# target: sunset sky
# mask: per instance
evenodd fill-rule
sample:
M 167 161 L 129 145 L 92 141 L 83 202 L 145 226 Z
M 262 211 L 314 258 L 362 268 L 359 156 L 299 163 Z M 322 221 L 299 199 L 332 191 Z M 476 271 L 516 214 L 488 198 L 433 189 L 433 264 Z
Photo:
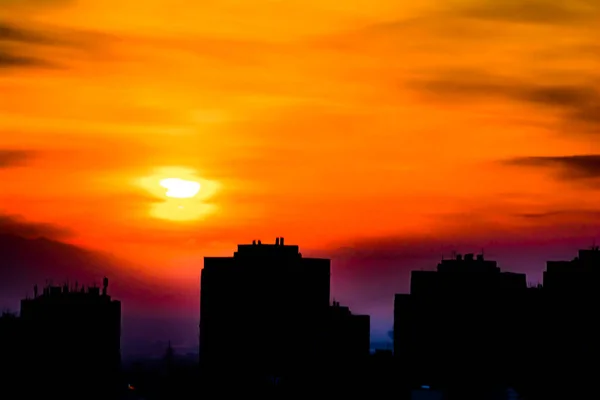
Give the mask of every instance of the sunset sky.
M 45 236 L 110 253 L 144 267 L 150 275 L 196 290 L 203 256 L 231 255 L 237 243 L 284 236 L 287 243 L 299 244 L 305 254 L 333 257 L 334 291 L 355 310 L 388 318 L 394 291 L 404 290 L 408 268 L 432 268 L 444 252 L 486 250 L 504 269 L 540 273 L 548 257 L 573 257 L 580 246 L 590 246 L 600 229 L 600 0 L 513 0 L 285 0 L 0 0 L 0 217 L 13 222 L 0 229 L 18 234 L 36 229 Z M 159 181 L 171 177 L 194 180 L 202 184 L 198 197 L 180 201 L 166 198 Z M 403 265 L 400 276 L 392 272 Z

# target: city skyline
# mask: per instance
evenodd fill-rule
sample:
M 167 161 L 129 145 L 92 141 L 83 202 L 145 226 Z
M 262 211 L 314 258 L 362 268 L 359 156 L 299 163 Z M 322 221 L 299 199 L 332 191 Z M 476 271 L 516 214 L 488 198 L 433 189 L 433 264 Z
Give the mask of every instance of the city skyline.
M 502 271 L 497 262 L 479 254 L 455 254 L 440 261 L 434 271 L 411 270 L 409 292 L 394 295 L 393 350 L 378 345 L 373 353 L 370 344 L 370 316 L 357 314 L 331 297 L 331 259 L 304 257 L 299 247 L 278 236 L 272 244 L 258 240 L 238 245 L 232 257 L 205 257 L 201 278 L 198 352 L 194 361 L 176 351 L 169 340 L 160 359 L 148 354 L 123 358 L 121 301 L 113 297 L 107 276 L 102 279 L 102 286 L 72 283 L 33 285 L 33 295 L 21 299 L 20 315 L 0 314 L 0 343 L 3 366 L 8 370 L 6 392 L 14 391 L 22 375 L 46 385 L 30 385 L 20 392 L 79 398 L 84 391 L 91 399 L 117 395 L 121 399 L 168 398 L 214 393 L 296 393 L 320 392 L 351 393 L 367 388 L 373 396 L 394 394 L 415 400 L 426 394 L 445 399 L 542 399 L 553 393 L 562 396 L 583 396 L 595 390 L 589 365 L 598 356 L 598 325 L 591 316 L 597 311 L 600 246 L 579 250 L 573 260 L 547 261 L 541 285 L 528 286 L 525 274 Z
M 179 297 L 173 295 L 174 288 L 164 285 L 146 287 L 147 281 L 136 281 L 134 276 L 116 275 L 125 282 L 116 281 L 113 291 L 120 300 L 126 299 L 122 336 L 124 356 L 128 359 L 143 356 L 156 356 L 162 354 L 167 343 L 178 349 L 180 355 L 191 354 L 197 351 L 197 317 L 200 296 L 186 299 L 190 308 L 166 310 L 170 315 L 163 314 L 159 309 L 155 314 L 149 314 L 144 311 L 147 306 L 146 302 L 158 298 L 166 299 L 173 296 L 167 303 L 171 307 L 177 307 L 185 296 Z M 356 313 L 369 315 L 371 322 L 371 341 L 372 349 L 390 348 L 392 344 L 393 315 L 370 314 L 362 311 L 369 308 L 361 303 L 362 295 L 352 296 L 352 292 L 341 296 L 335 288 L 334 280 L 335 274 L 331 267 L 331 291 L 328 299 L 333 305 L 342 303 Z M 98 288 L 101 277 L 108 270 L 101 265 L 94 265 L 95 275 L 83 274 L 75 269 L 63 269 L 65 274 L 73 274 L 62 280 L 44 274 L 45 270 L 32 272 L 28 277 L 38 276 L 37 280 L 25 282 L 17 281 L 18 293 L 24 293 L 26 298 L 35 297 L 35 291 L 47 287 L 54 286 L 58 289 L 68 287 L 72 291 L 80 284 L 79 288 Z M 462 253 L 454 251 L 440 258 L 423 268 L 408 268 L 406 282 L 395 282 L 390 286 L 393 293 L 389 296 L 383 295 L 381 301 L 383 308 L 393 311 L 395 296 L 411 293 L 410 278 L 426 271 L 437 271 L 441 262 L 463 259 L 489 262 L 505 274 L 511 274 L 516 271 L 506 268 L 494 258 L 490 259 L 484 253 L 468 252 Z M 577 252 L 571 251 L 569 256 L 545 260 L 539 272 L 540 278 L 537 282 L 525 273 L 516 273 L 522 276 L 527 286 L 534 287 L 542 283 L 541 274 L 549 264 L 569 262 L 578 257 Z M 238 245 L 238 250 L 262 246 L 265 250 L 284 246 L 284 239 L 279 237 L 271 241 L 256 240 Z M 207 261 L 213 270 L 219 268 L 231 255 L 231 251 L 224 257 L 205 257 L 204 265 L 199 272 L 204 271 Z M 301 253 L 301 257 L 314 261 L 297 244 L 286 242 L 285 248 Z M 0 288 L 0 298 L 6 307 L 6 295 L 10 290 L 11 278 L 5 280 L 4 288 Z M 9 255 L 8 260 L 4 259 L 3 267 L 10 266 L 18 256 Z M 73 259 L 65 260 L 70 264 L 75 260 L 82 261 L 81 254 L 73 253 Z M 0 236 L 0 248 L 6 249 L 3 242 L 6 237 Z M 199 283 L 194 289 L 200 295 L 202 291 Z M 42 256 L 56 256 L 57 253 L 41 253 Z M 44 238 L 41 242 L 46 245 L 54 243 Z M 584 249 L 597 250 L 598 246 L 588 246 Z M 329 266 L 330 259 L 323 257 L 316 259 L 326 261 Z M 27 266 L 29 261 L 24 257 L 23 265 Z M 44 258 L 36 258 L 43 266 Z M 76 266 L 86 267 L 85 261 Z M 357 286 L 355 290 L 360 291 L 362 286 Z M 5 278 L 8 271 L 4 267 Z M 39 239 L 30 242 L 40 243 Z

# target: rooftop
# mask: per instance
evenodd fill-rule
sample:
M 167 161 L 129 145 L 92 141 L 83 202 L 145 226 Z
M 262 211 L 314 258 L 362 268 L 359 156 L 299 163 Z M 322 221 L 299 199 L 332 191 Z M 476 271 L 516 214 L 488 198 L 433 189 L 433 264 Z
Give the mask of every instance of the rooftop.
M 83 285 L 79 286 L 77 281 L 73 286 L 66 282 L 62 285 L 56 285 L 48 284 L 42 288 L 42 292 L 39 293 L 38 285 L 34 285 L 33 292 L 33 298 L 26 298 L 25 301 L 43 301 L 59 299 L 99 299 L 110 300 L 110 296 L 108 294 L 108 278 L 103 278 L 103 287 L 101 288 L 95 285 L 87 287 Z

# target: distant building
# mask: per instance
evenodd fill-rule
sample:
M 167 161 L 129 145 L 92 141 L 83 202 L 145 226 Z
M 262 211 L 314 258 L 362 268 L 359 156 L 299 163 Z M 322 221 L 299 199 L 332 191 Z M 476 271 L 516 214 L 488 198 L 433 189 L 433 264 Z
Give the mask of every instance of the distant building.
M 275 244 L 263 244 L 259 241 L 239 246 L 233 257 L 205 257 L 201 276 L 200 361 L 204 372 L 211 375 L 213 381 L 220 378 L 236 382 L 243 378 L 253 382 L 283 383 L 291 378 L 308 379 L 314 373 L 312 367 L 321 365 L 316 361 L 324 354 L 327 338 L 327 318 L 329 314 L 330 284 L 330 259 L 303 258 L 297 246 L 284 244 L 284 238 L 277 238 Z
M 334 301 L 330 309 L 329 323 L 330 325 L 329 330 L 330 338 L 328 348 L 331 358 L 338 363 L 349 365 L 366 362 L 370 354 L 370 315 L 353 315 L 348 307 L 341 306 L 339 302 Z
M 120 361 L 121 303 L 112 299 L 107 293 L 108 279 L 104 278 L 102 291 L 97 287 L 83 287 L 65 285 L 44 287 L 41 294 L 35 287 L 33 298 L 21 300 L 21 320 L 28 333 L 27 349 L 31 363 L 30 373 L 39 379 L 43 377 L 47 383 L 41 388 L 44 392 L 68 397 L 82 390 L 88 392 L 82 397 L 89 398 L 94 396 L 101 397 L 115 388 L 119 371 Z
M 578 256 L 570 261 L 548 261 L 546 270 L 543 274 L 543 285 L 546 290 L 555 293 L 560 293 L 567 294 L 581 298 L 582 296 L 591 297 L 598 297 L 600 292 L 600 248 L 594 247 L 590 249 L 579 250 Z
M 501 272 L 494 261 L 485 260 L 482 255 L 467 254 L 463 257 L 459 255 L 449 260 L 442 260 L 435 271 L 415 271 L 411 273 L 410 294 L 396 294 L 394 309 L 394 356 L 417 385 L 446 384 L 457 384 L 462 381 L 489 383 L 499 379 L 503 366 L 519 355 L 523 347 L 523 341 L 519 329 L 528 311 L 523 306 L 528 293 L 525 274 Z

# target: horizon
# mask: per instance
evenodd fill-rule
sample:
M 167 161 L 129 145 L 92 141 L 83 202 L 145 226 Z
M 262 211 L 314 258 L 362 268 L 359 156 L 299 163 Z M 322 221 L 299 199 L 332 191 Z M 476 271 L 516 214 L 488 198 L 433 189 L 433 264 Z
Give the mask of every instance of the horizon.
M 178 355 L 184 357 L 197 353 L 197 337 L 194 333 L 197 328 L 200 313 L 193 314 L 181 313 L 177 316 L 155 315 L 125 311 L 122 320 L 124 333 L 123 338 L 123 359 L 131 361 L 136 359 L 147 358 L 153 359 L 162 356 L 168 342 L 170 342 Z M 378 349 L 386 349 L 394 342 L 391 336 L 393 331 L 391 317 L 383 317 L 377 314 L 373 315 L 363 311 L 362 305 L 353 301 L 349 292 L 350 297 L 349 301 L 341 300 L 341 306 L 348 306 L 353 314 L 367 314 L 372 316 L 371 335 L 371 351 Z M 514 272 L 526 274 L 528 287 L 541 285 L 541 274 L 546 268 L 545 262 L 552 261 L 570 261 L 576 258 L 579 250 L 597 247 L 593 241 L 590 246 L 586 246 L 573 250 L 570 257 L 547 258 L 536 272 L 540 277 L 536 282 L 531 280 L 529 275 L 524 272 L 505 267 L 493 257 L 484 256 L 485 260 L 495 261 L 502 272 Z M 460 252 L 451 250 L 448 257 L 442 256 L 436 260 L 432 257 L 428 261 L 433 261 L 429 266 L 407 270 L 409 280 L 411 271 L 426 270 L 435 271 L 439 262 L 468 254 L 484 254 L 479 252 Z M 64 284 L 49 277 L 42 282 L 32 282 L 27 286 L 33 294 L 33 286 L 42 283 L 40 287 L 56 286 Z M 100 272 L 91 282 L 78 281 L 81 287 L 97 287 L 105 275 Z M 397 283 L 406 288 L 393 293 L 387 308 L 391 307 L 394 294 L 409 293 L 408 286 L 409 281 Z M 113 299 L 124 303 L 118 295 L 124 290 L 122 285 L 115 295 L 113 290 L 109 287 L 109 294 Z M 58 241 L 43 237 L 31 238 L 20 237 L 25 240 L 36 241 L 43 239 L 51 243 L 64 244 Z M 303 252 L 302 246 L 287 240 L 285 246 L 298 246 L 303 258 L 312 258 Z M 231 252 L 227 256 L 231 257 L 237 249 L 237 245 L 250 245 L 252 241 L 248 241 L 232 246 Z M 340 297 L 332 290 L 330 301 L 340 302 Z M 3 310 L 18 315 L 19 311 L 12 310 L 4 307 Z M 262 241 L 262 245 L 275 245 L 275 239 L 271 242 Z M 140 335 L 148 331 L 160 331 L 152 335 Z M 200 288 L 198 278 L 196 291 L 199 300 Z M 76 280 L 67 279 L 63 281 L 73 284 Z M 327 254 L 319 254 L 319 258 L 327 258 Z M 332 259 L 332 270 L 335 270 L 335 261 Z M 30 298 L 30 293 L 21 298 Z M 155 295 L 162 295 L 158 290 Z M 201 278 L 199 269 L 197 277 Z M 127 301 L 124 306 L 127 311 Z

